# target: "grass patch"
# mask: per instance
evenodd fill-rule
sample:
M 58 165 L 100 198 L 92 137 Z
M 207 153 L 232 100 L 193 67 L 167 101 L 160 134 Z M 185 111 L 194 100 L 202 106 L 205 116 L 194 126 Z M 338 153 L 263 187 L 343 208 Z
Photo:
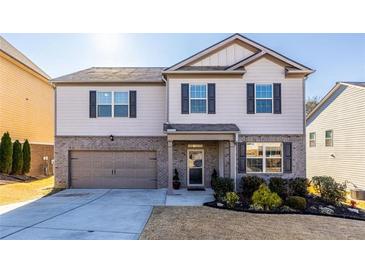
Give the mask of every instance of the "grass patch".
M 4 205 L 31 200 L 39 198 L 46 196 L 51 195 L 63 189 L 54 188 L 54 176 L 42 179 L 29 182 L 11 183 L 13 184 L 0 185 L 0 205 Z

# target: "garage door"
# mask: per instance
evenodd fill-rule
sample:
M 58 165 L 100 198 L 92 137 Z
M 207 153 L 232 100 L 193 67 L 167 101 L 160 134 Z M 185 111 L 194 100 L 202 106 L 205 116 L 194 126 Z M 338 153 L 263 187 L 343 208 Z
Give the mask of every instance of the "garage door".
M 71 151 L 71 186 L 74 188 L 156 188 L 157 182 L 156 152 L 150 151 Z

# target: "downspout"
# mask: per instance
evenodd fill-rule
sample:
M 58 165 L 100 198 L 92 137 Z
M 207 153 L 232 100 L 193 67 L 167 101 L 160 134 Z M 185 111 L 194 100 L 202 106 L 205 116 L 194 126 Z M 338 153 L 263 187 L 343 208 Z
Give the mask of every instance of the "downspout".
M 235 163 L 236 165 L 235 170 L 234 185 L 234 191 L 237 192 L 237 165 L 238 161 L 237 163 L 238 149 L 238 133 L 235 133 L 235 142 L 234 140 L 235 145 L 236 155 L 235 154 L 236 158 Z
M 162 79 L 165 83 L 166 87 L 166 123 L 169 123 L 169 90 L 168 81 L 164 75 L 162 73 Z

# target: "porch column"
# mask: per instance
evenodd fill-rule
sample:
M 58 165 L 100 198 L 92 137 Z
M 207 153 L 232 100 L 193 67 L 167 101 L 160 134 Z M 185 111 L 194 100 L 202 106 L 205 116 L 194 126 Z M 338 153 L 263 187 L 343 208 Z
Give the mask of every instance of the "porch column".
M 224 177 L 224 141 L 219 141 L 219 175 L 220 177 Z
M 236 143 L 232 141 L 230 141 L 230 176 L 234 181 L 235 191 L 236 189 Z
M 168 194 L 172 194 L 173 190 L 173 154 L 173 141 L 168 141 Z

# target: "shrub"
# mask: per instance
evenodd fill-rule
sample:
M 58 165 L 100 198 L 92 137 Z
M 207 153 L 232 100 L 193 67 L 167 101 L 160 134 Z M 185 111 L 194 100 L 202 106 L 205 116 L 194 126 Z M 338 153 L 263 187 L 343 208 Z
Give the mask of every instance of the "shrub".
M 266 182 L 264 179 L 257 176 L 245 176 L 247 177 L 242 177 L 241 182 L 242 192 L 243 196 L 247 198 L 251 198 L 254 192 L 257 191 L 262 184 L 266 184 Z
M 227 192 L 233 192 L 234 188 L 233 181 L 233 179 L 224 177 L 217 177 L 217 178 L 212 186 L 213 189 L 216 195 L 216 199 L 221 200 L 225 197 Z
M 308 188 L 309 184 L 307 179 L 306 178 L 302 178 L 298 177 L 297 178 L 291 179 L 289 180 L 288 184 L 290 196 L 296 196 L 305 197 L 308 193 Z
M 173 181 L 175 182 L 179 182 L 180 181 L 178 172 L 176 168 L 174 170 Z
M 236 204 L 239 200 L 239 196 L 234 192 L 227 192 L 225 198 L 226 203 L 229 208 L 234 208 Z
M 267 184 L 262 184 L 257 191 L 254 192 L 252 198 L 253 205 L 256 207 L 261 206 L 266 210 L 269 210 L 277 208 L 282 204 L 282 200 L 278 194 L 276 193 L 271 192 L 269 188 L 265 185 Z
M 299 210 L 305 210 L 307 206 L 307 203 L 305 198 L 298 196 L 289 196 L 286 200 L 285 204 L 291 208 Z
M 23 159 L 22 148 L 21 144 L 17 139 L 13 144 L 12 169 L 12 174 L 20 174 L 22 173 L 23 163 Z
M 344 183 L 340 184 L 336 182 L 335 181 L 332 177 L 326 176 L 316 176 L 312 178 L 312 182 L 315 189 L 319 194 L 322 199 L 326 202 L 333 204 L 338 204 L 341 202 L 346 200 L 346 184 Z
M 8 132 L 4 133 L 4 134 L 1 139 L 0 150 L 0 172 L 7 174 L 9 174 L 11 171 L 12 160 L 13 148 L 10 136 Z
M 272 177 L 271 179 L 270 177 L 269 187 L 270 191 L 277 193 L 282 199 L 286 199 L 288 196 L 288 181 L 282 178 L 278 177 Z
M 30 171 L 31 159 L 31 153 L 30 146 L 28 140 L 25 140 L 24 145 L 23 143 L 23 148 L 22 152 L 23 156 L 23 165 L 22 174 L 25 174 L 29 172 Z

